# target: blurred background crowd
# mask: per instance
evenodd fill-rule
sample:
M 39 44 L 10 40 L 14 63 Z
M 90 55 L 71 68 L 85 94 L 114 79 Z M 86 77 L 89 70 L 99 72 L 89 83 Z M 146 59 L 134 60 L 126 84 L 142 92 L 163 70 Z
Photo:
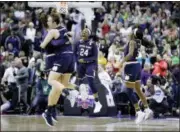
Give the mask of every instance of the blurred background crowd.
M 116 65 L 123 57 L 123 51 L 118 50 L 129 42 L 128 36 L 132 31 L 133 27 L 140 27 L 144 33 L 144 37 L 155 43 L 156 46 L 148 49 L 142 46 L 137 59 L 142 65 L 142 73 L 141 75 L 142 89 L 148 100 L 150 107 L 154 112 L 156 116 L 165 116 L 170 115 L 177 116 L 179 112 L 180 90 L 180 4 L 177 2 L 125 2 L 102 2 L 104 8 L 93 8 L 94 18 L 90 28 L 92 32 L 92 38 L 97 44 L 99 48 L 99 63 L 109 75 L 111 77 L 112 91 L 114 95 L 121 94 L 123 85 L 121 79 L 115 74 L 120 70 Z M 41 70 L 44 62 L 42 58 L 41 50 L 39 46 L 42 41 L 41 36 L 42 24 L 39 19 L 40 16 L 43 12 L 48 14 L 55 11 L 54 7 L 45 9 L 41 8 L 33 8 L 28 6 L 28 2 L 1 2 L 0 11 L 1 9 L 0 48 L 0 79 L 1 85 L 0 89 L 1 93 L 0 101 L 2 113 L 15 112 L 19 107 L 19 105 L 23 104 L 25 113 L 30 113 L 33 111 L 40 111 L 46 108 L 47 98 L 50 88 L 47 83 L 45 74 Z M 76 9 L 70 8 L 68 14 L 61 17 L 61 23 L 70 31 L 74 32 L 73 40 L 74 43 L 79 40 L 81 31 L 84 26 L 86 21 L 83 13 Z M 19 57 L 22 61 L 15 59 Z M 116 104 L 119 101 L 115 99 Z M 138 105 L 141 105 L 140 100 Z

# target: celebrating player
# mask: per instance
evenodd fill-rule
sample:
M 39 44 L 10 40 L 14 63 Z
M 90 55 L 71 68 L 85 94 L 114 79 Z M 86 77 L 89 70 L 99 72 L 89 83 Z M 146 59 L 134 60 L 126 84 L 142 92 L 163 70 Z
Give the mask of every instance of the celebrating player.
M 149 42 L 143 38 L 143 34 L 141 30 L 139 29 L 134 29 L 134 31 L 130 36 L 130 40 L 126 47 L 125 45 L 124 52 L 124 56 L 125 56 L 120 64 L 120 68 L 122 68 L 124 73 L 123 75 L 126 88 L 127 88 L 127 93 L 129 97 L 134 105 L 136 112 L 137 117 L 135 121 L 138 125 L 140 123 L 145 119 L 147 119 L 151 117 L 153 113 L 152 110 L 149 109 L 147 101 L 144 95 L 141 90 L 140 78 L 141 74 L 141 67 L 140 63 L 136 61 L 136 57 L 138 56 L 138 52 L 141 45 L 141 44 L 145 46 L 145 47 L 149 46 L 153 46 L 154 45 L 150 42 Z M 145 108 L 144 112 L 140 110 L 140 108 L 138 104 L 138 100 L 137 99 L 133 93 L 133 89 L 131 88 L 134 88 L 137 94 L 142 101 L 144 105 Z
M 91 31 L 87 28 L 85 28 L 82 32 L 81 37 L 82 39 L 75 45 L 74 52 L 77 64 L 77 70 L 78 74 L 79 84 L 82 84 L 83 82 L 84 77 L 86 76 L 89 85 L 92 91 L 95 98 L 95 104 L 94 113 L 98 113 L 101 110 L 102 106 L 99 100 L 98 95 L 97 88 L 94 82 L 96 71 L 97 73 L 97 65 L 98 53 L 98 49 L 96 45 L 89 37 L 91 33 Z
M 58 101 L 61 94 L 65 88 L 71 88 L 75 86 L 71 84 L 70 85 L 69 81 L 71 74 L 74 70 L 74 57 L 72 49 L 72 46 L 69 41 L 68 36 L 67 29 L 61 26 L 60 25 L 60 19 L 58 14 L 52 14 L 48 16 L 47 21 L 47 25 L 46 25 L 49 29 L 47 34 L 44 40 L 41 44 L 40 47 L 46 50 L 46 70 L 50 70 L 49 76 L 48 78 L 48 82 L 52 87 L 52 89 L 49 95 L 48 100 L 48 108 L 42 115 L 45 120 L 47 125 L 52 126 L 53 126 L 53 121 L 57 121 L 55 109 L 55 107 Z

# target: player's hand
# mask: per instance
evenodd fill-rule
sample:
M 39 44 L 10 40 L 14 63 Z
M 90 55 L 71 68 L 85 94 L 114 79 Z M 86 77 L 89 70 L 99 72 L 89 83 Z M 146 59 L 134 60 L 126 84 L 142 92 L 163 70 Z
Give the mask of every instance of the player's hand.
M 79 59 L 78 62 L 80 63 L 84 63 L 86 62 L 82 59 Z

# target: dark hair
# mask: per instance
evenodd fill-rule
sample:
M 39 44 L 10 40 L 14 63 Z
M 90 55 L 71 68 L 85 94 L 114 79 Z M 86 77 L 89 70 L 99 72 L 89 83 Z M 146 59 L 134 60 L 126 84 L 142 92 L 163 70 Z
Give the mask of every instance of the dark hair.
M 142 40 L 143 38 L 143 31 L 139 28 L 136 30 L 135 28 L 136 32 L 134 34 L 136 38 Z
M 145 38 L 143 38 L 142 41 L 142 45 L 146 47 L 147 48 L 153 48 L 154 47 L 154 43 L 150 41 Z
M 42 25 L 46 28 L 48 28 L 47 21 L 48 16 L 44 13 L 41 13 L 39 18 Z
M 54 23 L 55 21 L 58 25 L 60 22 L 60 15 L 56 13 L 53 13 L 49 16 L 51 16 Z

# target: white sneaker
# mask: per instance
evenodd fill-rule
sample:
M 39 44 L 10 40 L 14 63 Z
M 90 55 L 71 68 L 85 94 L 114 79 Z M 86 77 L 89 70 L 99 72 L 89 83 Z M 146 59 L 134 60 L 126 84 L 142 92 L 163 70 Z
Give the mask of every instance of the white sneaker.
M 67 97 L 69 100 L 71 104 L 71 107 L 74 107 L 76 101 L 76 97 L 77 98 L 79 93 L 77 92 L 79 91 L 73 90 L 71 91 L 69 91 L 69 95 Z
M 147 108 L 144 110 L 145 114 L 145 120 L 149 119 L 153 117 L 153 111 L 151 109 Z
M 146 114 L 140 110 L 141 111 L 136 112 L 136 118 L 135 122 L 136 124 L 140 124 L 141 122 L 145 120 L 145 116 Z
M 100 111 L 102 107 L 101 103 L 98 101 L 99 102 L 95 102 L 94 114 L 95 113 L 101 112 Z

